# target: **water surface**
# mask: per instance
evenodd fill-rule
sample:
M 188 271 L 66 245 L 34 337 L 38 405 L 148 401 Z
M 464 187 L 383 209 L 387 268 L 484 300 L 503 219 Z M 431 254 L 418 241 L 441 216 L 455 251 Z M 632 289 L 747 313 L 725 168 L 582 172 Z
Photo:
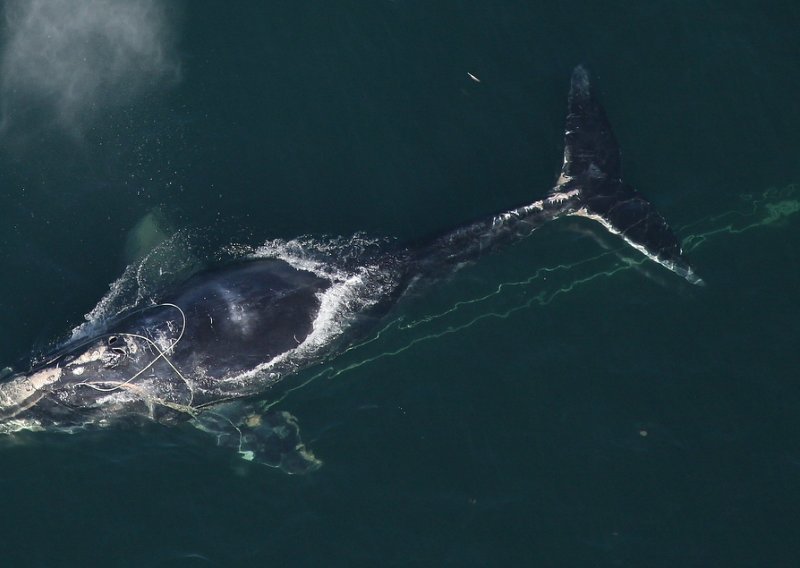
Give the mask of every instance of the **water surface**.
M 795 527 L 800 500 L 800 436 L 797 331 L 800 146 L 799 8 L 792 2 L 574 2 L 549 6 L 528 2 L 210 2 L 176 5 L 134 0 L 121 12 L 112 1 L 51 2 L 64 43 L 42 55 L 36 34 L 48 19 L 13 18 L 4 33 L 0 225 L 0 361 L 10 364 L 77 326 L 129 264 L 125 251 L 155 230 L 192 232 L 205 250 L 307 234 L 391 236 L 408 241 L 540 196 L 551 186 L 560 167 L 565 98 L 571 67 L 582 62 L 591 67 L 624 152 L 625 174 L 673 224 L 707 286 L 698 289 L 629 252 L 585 222 L 562 220 L 402 306 L 379 339 L 287 384 L 290 388 L 321 375 L 279 403 L 299 418 L 304 438 L 326 465 L 304 478 L 242 462 L 191 429 L 150 428 L 71 436 L 35 435 L 0 449 L 1 555 L 8 566 L 440 566 L 792 566 L 800 560 Z M 131 231 L 157 208 L 156 223 Z M 93 38 L 76 52 L 71 37 Z M 27 5 L 6 3 L 24 15 Z

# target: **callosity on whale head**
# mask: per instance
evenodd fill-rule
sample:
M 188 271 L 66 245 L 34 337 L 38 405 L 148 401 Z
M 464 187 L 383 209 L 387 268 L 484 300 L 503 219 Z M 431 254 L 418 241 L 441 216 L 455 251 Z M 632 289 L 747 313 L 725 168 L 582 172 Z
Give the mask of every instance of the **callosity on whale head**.
M 137 333 L 121 332 L 116 333 L 106 332 L 71 342 L 33 366 L 29 372 L 16 374 L 0 383 L 0 432 L 11 432 L 22 429 L 58 429 L 69 431 L 89 425 L 102 427 L 110 424 L 119 418 L 140 416 L 165 422 L 191 404 L 191 390 L 180 378 L 180 373 L 147 374 L 149 370 L 166 357 L 171 347 L 171 331 L 167 330 L 150 338 Z
M 70 344 L 27 373 L 14 374 L 0 384 L 0 433 L 9 434 L 22 430 L 42 430 L 68 432 L 89 428 L 99 428 L 138 418 L 167 423 L 190 420 L 195 427 L 214 436 L 218 445 L 236 450 L 243 459 L 279 468 L 290 474 L 300 474 L 318 469 L 322 462 L 303 444 L 296 418 L 285 411 L 272 411 L 255 401 L 236 400 L 214 405 L 213 410 L 203 412 L 194 405 L 192 381 L 175 368 L 171 368 L 172 373 L 151 370 L 159 365 L 172 366 L 169 356 L 171 340 L 164 336 L 165 348 L 157 340 L 135 333 L 103 333 L 92 338 Z

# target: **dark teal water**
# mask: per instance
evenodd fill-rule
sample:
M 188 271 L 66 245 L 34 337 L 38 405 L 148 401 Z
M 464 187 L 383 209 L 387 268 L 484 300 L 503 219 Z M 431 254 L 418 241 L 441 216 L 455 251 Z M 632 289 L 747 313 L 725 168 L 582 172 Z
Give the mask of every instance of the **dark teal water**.
M 34 2 L 5 7 L 35 18 L 15 17 L 3 32 L 2 149 L 0 156 L 0 361 L 10 364 L 77 326 L 130 261 L 124 250 L 144 246 L 146 231 L 133 228 L 156 207 L 164 233 L 192 230 L 208 248 L 309 234 L 368 234 L 413 239 L 543 195 L 560 167 L 565 98 L 571 68 L 582 61 L 592 69 L 624 152 L 626 178 L 647 194 L 677 230 L 708 287 L 694 288 L 656 265 L 625 262 L 639 259 L 586 222 L 560 221 L 399 308 L 404 322 L 333 364 L 333 372 L 289 393 L 279 405 L 299 418 L 305 440 L 325 465 L 310 476 L 295 476 L 242 462 L 191 428 L 127 430 L 75 435 L 37 434 L 0 447 L 0 562 L 5 566 L 793 566 L 800 562 L 796 525 L 800 506 L 800 391 L 798 364 L 800 181 L 800 9 L 795 2 L 444 2 L 197 2 L 164 6 L 143 0 L 62 2 Z M 294 387 L 319 372 L 316 368 L 288 384 Z

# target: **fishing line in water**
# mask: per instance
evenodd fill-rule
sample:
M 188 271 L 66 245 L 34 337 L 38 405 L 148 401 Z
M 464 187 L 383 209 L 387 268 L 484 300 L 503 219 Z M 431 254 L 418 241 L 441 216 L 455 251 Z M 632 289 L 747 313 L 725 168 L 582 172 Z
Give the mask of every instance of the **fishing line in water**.
M 552 267 L 544 267 L 540 268 L 532 275 L 524 280 L 504 282 L 498 285 L 493 291 L 481 296 L 467 300 L 461 300 L 457 302 L 450 308 L 441 312 L 422 317 L 407 324 L 399 324 L 398 328 L 404 330 L 409 330 L 424 324 L 427 324 L 452 314 L 465 307 L 487 301 L 496 296 L 500 296 L 507 288 L 523 286 L 529 285 L 548 274 L 555 273 L 559 271 L 573 269 L 581 265 L 591 263 L 607 256 L 613 255 L 617 251 L 608 251 L 587 259 L 582 260 L 571 264 L 562 264 Z
M 602 271 L 585 278 L 573 280 L 570 284 L 557 290 L 548 296 L 543 290 L 523 304 L 515 306 L 504 312 L 488 312 L 480 315 L 463 324 L 447 327 L 441 331 L 436 332 L 413 339 L 397 349 L 383 352 L 356 362 L 338 369 L 332 366 L 326 368 L 311 376 L 299 385 L 287 390 L 277 399 L 264 405 L 264 410 L 269 409 L 283 401 L 291 393 L 322 377 L 332 379 L 370 363 L 381 359 L 398 355 L 420 343 L 462 331 L 485 319 L 495 318 L 506 319 L 514 313 L 527 309 L 536 304 L 544 306 L 550 303 L 557 295 L 568 292 L 580 285 L 604 276 L 609 276 L 636 265 L 645 263 L 649 260 L 643 257 L 641 260 L 629 262 L 608 270 Z M 369 339 L 358 343 L 345 349 L 337 358 L 341 357 L 347 353 L 361 349 L 368 345 L 377 341 L 384 335 L 394 329 L 400 332 L 406 332 L 422 325 L 430 323 L 455 313 L 467 306 L 480 304 L 501 295 L 506 288 L 526 286 L 547 275 L 560 271 L 567 271 L 612 255 L 617 251 L 608 251 L 574 263 L 540 268 L 531 276 L 522 280 L 501 283 L 492 292 L 476 298 L 458 301 L 449 309 L 404 323 L 405 318 L 401 316 L 391 321 Z
M 760 219 L 738 228 L 731 222 L 717 229 L 712 229 L 697 235 L 691 235 L 684 240 L 684 247 L 689 251 L 694 250 L 708 238 L 720 234 L 740 234 L 756 228 L 772 225 L 777 223 L 800 211 L 800 200 L 794 198 L 798 190 L 798 185 L 791 184 L 782 188 L 771 188 L 767 190 L 758 198 L 747 195 L 742 196 L 742 199 L 751 203 L 750 211 L 739 211 L 733 210 L 696 222 L 681 228 L 688 228 L 704 222 L 711 223 L 737 216 L 746 220 L 759 215 Z
M 396 349 L 388 350 L 339 368 L 332 366 L 324 368 L 293 388 L 287 390 L 277 399 L 266 404 L 263 408 L 268 409 L 282 402 L 293 392 L 320 378 L 332 379 L 380 359 L 396 356 L 421 343 L 465 330 L 484 320 L 491 319 L 506 319 L 515 313 L 537 305 L 541 307 L 548 305 L 560 295 L 568 293 L 597 279 L 611 277 L 618 273 L 644 265 L 650 261 L 643 257 L 638 259 L 625 259 L 615 266 L 573 280 L 549 292 L 543 290 L 526 301 L 500 312 L 490 311 L 480 314 L 461 324 L 448 326 L 443 329 L 412 339 Z M 751 204 L 745 211 L 733 210 L 707 217 L 680 227 L 682 231 L 700 225 L 710 226 L 707 230 L 685 237 L 683 244 L 687 251 L 696 250 L 710 239 L 723 234 L 738 234 L 777 223 L 800 211 L 800 200 L 795 199 L 799 187 L 793 184 L 782 188 L 770 188 L 757 197 L 745 195 L 741 198 Z M 572 263 L 541 268 L 525 279 L 500 283 L 494 290 L 484 295 L 465 300 L 459 300 L 448 309 L 404 323 L 405 319 L 401 316 L 391 321 L 369 339 L 347 348 L 339 357 L 349 352 L 357 351 L 376 341 L 391 331 L 406 332 L 455 314 L 466 307 L 479 305 L 501 296 L 510 288 L 528 286 L 550 274 L 562 271 L 566 272 L 616 254 L 626 248 L 623 247 Z M 746 223 L 738 227 L 733 220 L 720 227 L 713 227 L 721 221 L 738 217 Z

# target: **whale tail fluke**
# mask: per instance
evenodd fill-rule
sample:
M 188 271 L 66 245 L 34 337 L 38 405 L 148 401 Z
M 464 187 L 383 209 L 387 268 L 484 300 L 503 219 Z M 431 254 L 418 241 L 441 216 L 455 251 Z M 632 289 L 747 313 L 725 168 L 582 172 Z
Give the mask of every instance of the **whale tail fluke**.
M 603 107 L 597 97 L 588 72 L 582 65 L 573 71 L 568 99 L 563 165 L 556 184 L 546 198 L 449 231 L 418 249 L 412 257 L 415 274 L 437 275 L 450 268 L 473 260 L 503 245 L 523 238 L 542 225 L 557 218 L 572 215 L 585 217 L 596 221 L 647 257 L 680 275 L 693 284 L 703 283 L 686 260 L 677 238 L 664 219 L 645 197 L 622 179 L 620 148 Z
M 598 221 L 609 231 L 622 237 L 627 243 L 655 261 L 695 284 L 703 284 L 685 258 L 677 238 L 661 215 L 643 195 L 622 179 L 620 148 L 604 110 L 597 97 L 586 68 L 578 65 L 573 71 L 568 100 L 563 167 L 550 196 L 566 195 L 575 196 L 575 204 L 570 214 L 586 217 Z

